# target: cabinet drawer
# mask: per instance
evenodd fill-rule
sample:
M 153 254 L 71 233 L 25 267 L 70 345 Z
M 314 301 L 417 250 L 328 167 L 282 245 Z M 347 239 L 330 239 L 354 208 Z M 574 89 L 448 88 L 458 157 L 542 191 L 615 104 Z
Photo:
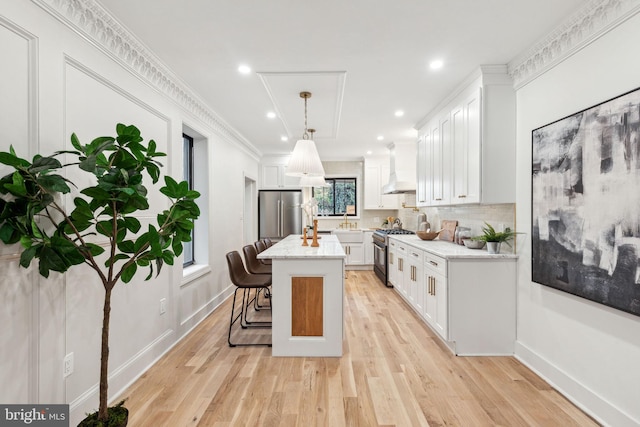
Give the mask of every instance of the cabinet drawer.
M 424 263 L 425 267 L 438 273 L 445 277 L 447 276 L 447 263 L 446 259 L 440 257 L 424 251 Z
M 422 263 L 423 259 L 423 251 L 418 249 L 416 249 L 409 247 L 407 251 L 407 257 L 410 262 L 416 265 Z

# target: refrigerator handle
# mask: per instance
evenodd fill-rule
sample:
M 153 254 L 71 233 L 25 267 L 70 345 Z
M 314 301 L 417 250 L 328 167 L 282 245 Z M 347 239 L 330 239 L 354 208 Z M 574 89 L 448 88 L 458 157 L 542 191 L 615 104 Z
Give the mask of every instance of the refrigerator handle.
M 279 234 L 281 237 L 285 237 L 283 236 L 284 230 L 284 213 L 285 215 L 284 208 L 284 201 L 281 200 L 280 202 L 281 206 L 280 211 L 280 217 L 279 215 L 280 221 L 280 227 Z
M 282 224 L 281 215 L 281 200 L 278 200 L 277 203 L 277 217 L 276 215 L 277 221 L 277 232 L 278 236 L 281 236 L 281 222 Z

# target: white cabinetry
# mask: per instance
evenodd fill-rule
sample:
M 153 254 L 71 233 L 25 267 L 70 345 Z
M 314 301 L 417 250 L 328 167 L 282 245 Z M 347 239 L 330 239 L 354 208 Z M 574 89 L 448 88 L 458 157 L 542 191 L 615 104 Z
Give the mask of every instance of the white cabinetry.
M 389 158 L 366 158 L 364 165 L 364 209 L 371 210 L 394 210 L 399 208 L 399 196 L 394 194 L 386 195 L 382 195 L 382 187 L 388 183 L 390 173 L 389 168 Z
M 360 230 L 334 230 L 332 234 L 336 235 L 346 255 L 345 265 L 346 267 L 355 266 L 361 266 L 365 265 L 364 232 Z
M 425 249 L 428 243 L 409 243 L 402 237 L 390 237 L 389 242 L 389 265 L 390 279 L 395 289 L 440 337 L 456 355 L 513 355 L 516 333 L 516 256 L 495 256 L 487 255 L 468 249 L 455 247 L 451 256 L 453 244 L 442 242 L 444 250 Z
M 408 301 L 418 313 L 422 313 L 424 310 L 424 280 L 422 270 L 423 272 L 423 251 L 419 249 L 409 246 L 407 250 L 406 258 L 408 267 L 405 272 L 405 281 L 406 297 Z
M 364 265 L 374 265 L 373 231 L 364 231 L 363 234 L 364 256 Z
M 427 323 L 444 339 L 448 341 L 448 318 L 447 275 L 447 261 L 428 252 L 424 254 L 424 283 L 426 284 L 425 301 L 422 313 Z
M 419 146 L 423 143 L 425 161 L 417 160 L 422 169 L 417 170 L 418 190 L 423 189 L 424 197 L 418 191 L 417 204 L 421 206 L 452 205 L 475 203 L 494 204 L 515 202 L 515 94 L 511 79 L 506 71 L 506 66 L 482 66 L 473 78 L 467 81 L 437 108 L 417 125 L 420 129 Z M 431 185 L 431 199 L 427 197 L 430 190 Z
M 262 159 L 260 167 L 261 173 L 261 178 L 260 187 L 263 189 L 295 189 L 300 188 L 299 182 L 300 178 L 286 175 L 286 169 L 289 158 L 288 156 L 269 156 Z

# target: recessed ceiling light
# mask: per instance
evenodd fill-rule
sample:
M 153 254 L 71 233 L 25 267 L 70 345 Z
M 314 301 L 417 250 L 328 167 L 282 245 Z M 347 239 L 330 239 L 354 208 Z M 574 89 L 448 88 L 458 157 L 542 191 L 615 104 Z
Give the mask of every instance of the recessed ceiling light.
M 439 60 L 434 60 L 430 62 L 429 66 L 432 70 L 436 70 L 442 68 L 444 64 L 442 60 L 438 59 Z
M 240 74 L 245 74 L 245 75 L 250 73 L 251 72 L 251 68 L 249 66 L 245 65 L 240 65 L 238 68 L 238 72 L 242 73 Z
M 367 155 L 371 155 L 372 153 L 371 149 L 370 151 L 369 149 L 366 153 Z
M 276 118 L 276 114 L 277 113 L 269 111 L 266 115 L 269 119 L 273 119 Z
M 281 136 L 281 141 L 285 142 L 288 141 L 288 137 L 286 136 Z
M 404 111 L 400 110 L 398 110 L 394 113 L 396 117 L 402 117 L 404 115 Z
M 379 135 L 377 138 L 378 141 L 382 141 L 384 138 L 384 136 L 383 135 Z

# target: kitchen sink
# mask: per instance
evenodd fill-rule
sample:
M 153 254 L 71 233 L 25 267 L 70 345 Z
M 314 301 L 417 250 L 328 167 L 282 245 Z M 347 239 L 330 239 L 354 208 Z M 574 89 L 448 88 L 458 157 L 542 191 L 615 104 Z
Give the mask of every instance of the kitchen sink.
M 363 242 L 363 229 L 335 229 L 331 232 L 336 235 L 341 243 L 356 242 Z

